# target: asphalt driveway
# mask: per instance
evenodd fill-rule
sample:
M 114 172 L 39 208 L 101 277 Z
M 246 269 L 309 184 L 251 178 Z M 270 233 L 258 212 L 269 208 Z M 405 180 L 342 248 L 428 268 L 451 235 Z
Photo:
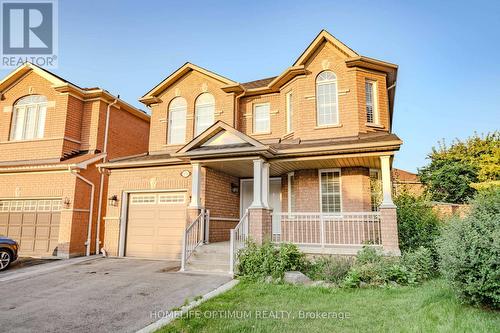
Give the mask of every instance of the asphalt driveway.
M 0 304 L 0 332 L 134 332 L 157 320 L 154 315 L 182 305 L 186 299 L 191 299 L 209 292 L 232 279 L 227 275 L 180 273 L 174 271 L 179 268 L 176 262 L 131 259 L 96 258 L 92 260 L 78 263 L 45 273 L 10 281 L 0 282 L 1 297 Z

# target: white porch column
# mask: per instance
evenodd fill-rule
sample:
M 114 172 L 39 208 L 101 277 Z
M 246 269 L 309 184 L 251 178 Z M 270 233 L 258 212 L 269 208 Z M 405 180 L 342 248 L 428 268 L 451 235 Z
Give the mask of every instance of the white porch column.
M 262 175 L 262 198 L 263 206 L 267 208 L 269 208 L 269 171 L 270 167 L 269 163 L 265 162 L 264 164 L 263 162 Z
M 381 164 L 382 185 L 383 199 L 380 207 L 384 207 L 391 208 L 395 207 L 395 206 L 392 200 L 392 188 L 391 179 L 390 160 L 391 156 L 380 156 Z
M 262 193 L 263 187 L 262 189 L 263 180 L 262 182 L 263 175 L 264 161 L 261 159 L 253 160 L 253 201 L 250 208 L 264 208 L 264 205 L 262 197 Z
M 189 207 L 192 208 L 201 208 L 201 165 L 198 163 L 193 163 L 192 166 L 192 182 L 191 201 Z

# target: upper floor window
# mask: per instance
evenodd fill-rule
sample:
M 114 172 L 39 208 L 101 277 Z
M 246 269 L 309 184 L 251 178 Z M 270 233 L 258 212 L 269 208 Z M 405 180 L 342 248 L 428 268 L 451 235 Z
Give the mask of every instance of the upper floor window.
M 286 94 L 286 119 L 287 133 L 291 133 L 293 130 L 293 111 L 292 96 L 292 92 L 290 92 Z
M 255 133 L 270 133 L 270 103 L 264 103 L 262 104 L 258 104 L 254 105 L 254 115 L 253 120 L 254 118 L 253 131 Z
M 215 100 L 212 94 L 207 93 L 203 93 L 196 99 L 195 108 L 195 137 L 201 133 L 208 128 L 214 123 L 215 119 Z
M 168 144 L 181 144 L 185 143 L 186 131 L 186 123 L 187 107 L 187 103 L 185 99 L 181 97 L 175 97 L 170 103 L 168 113 Z
M 317 124 L 318 126 L 333 125 L 338 124 L 339 117 L 338 116 L 337 84 L 337 79 L 335 74 L 330 71 L 323 71 L 317 76 L 316 81 Z
M 376 124 L 378 123 L 377 96 L 376 82 L 368 80 L 365 83 L 365 88 L 366 110 L 366 115 L 367 123 Z
M 45 123 L 47 107 L 47 99 L 45 96 L 37 95 L 30 95 L 20 99 L 15 103 L 13 112 L 10 139 L 13 140 L 26 140 L 43 138 L 44 134 Z

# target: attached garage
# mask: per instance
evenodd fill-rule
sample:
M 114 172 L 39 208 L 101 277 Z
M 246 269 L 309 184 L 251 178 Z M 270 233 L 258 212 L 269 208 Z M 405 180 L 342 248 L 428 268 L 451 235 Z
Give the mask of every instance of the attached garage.
M 181 259 L 182 241 L 183 235 L 186 224 L 186 209 L 187 201 L 185 192 L 161 192 L 159 193 L 131 193 L 129 196 L 125 251 L 125 255 L 131 257 L 162 259 Z
M 0 235 L 5 235 L 17 241 L 20 244 L 19 255 L 24 256 L 53 256 L 57 255 L 61 209 L 61 199 L 56 199 L 49 198 L 45 199 L 30 199 L 0 200 Z

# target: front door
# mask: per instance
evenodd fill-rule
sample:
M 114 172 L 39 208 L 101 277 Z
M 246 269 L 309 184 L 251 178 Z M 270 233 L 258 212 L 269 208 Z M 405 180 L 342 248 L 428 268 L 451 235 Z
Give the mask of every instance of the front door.
M 269 206 L 273 209 L 273 213 L 281 213 L 281 178 L 271 178 L 269 188 Z M 241 181 L 241 208 L 240 215 L 241 217 L 250 206 L 253 201 L 253 179 L 245 179 Z M 280 218 L 273 214 L 272 228 L 273 234 L 280 234 Z

